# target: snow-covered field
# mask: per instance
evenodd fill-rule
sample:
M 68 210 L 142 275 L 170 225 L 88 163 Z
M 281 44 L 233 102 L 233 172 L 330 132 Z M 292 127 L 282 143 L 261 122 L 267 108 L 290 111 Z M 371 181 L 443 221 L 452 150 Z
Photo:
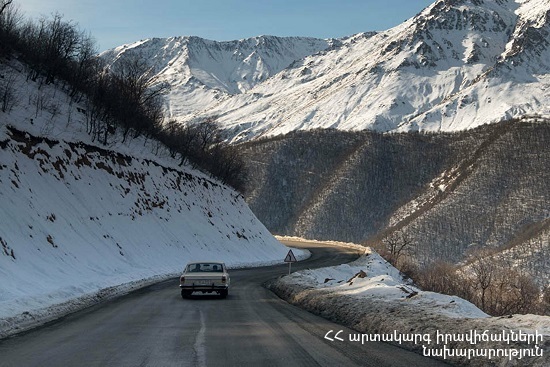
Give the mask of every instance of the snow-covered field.
M 455 296 L 449 296 L 420 290 L 375 252 L 366 247 L 365 255 L 352 263 L 320 269 L 300 271 L 281 278 L 270 284 L 270 288 L 283 298 L 322 316 L 334 320 L 360 333 L 343 337 L 344 341 L 335 342 L 359 342 L 357 338 L 377 337 L 384 337 L 391 342 L 426 355 L 434 350 L 438 353 L 448 348 L 445 360 L 453 363 L 472 366 L 550 366 L 550 317 L 533 315 L 512 315 L 504 317 L 490 317 L 468 301 Z M 489 358 L 489 353 L 499 350 L 503 353 L 523 353 L 524 349 L 544 355 L 531 358 L 518 356 Z M 530 343 L 498 341 L 493 339 L 518 336 L 520 332 L 529 334 L 533 338 Z M 449 341 L 449 338 L 466 338 L 476 332 L 480 335 L 474 344 L 465 341 Z M 454 356 L 451 353 L 469 353 L 488 353 L 480 357 Z M 335 331 L 327 337 L 334 339 Z
M 71 102 L 60 86 L 42 84 L 26 80 L 25 66 L 13 60 L 0 64 L 2 78 L 15 80 L 16 101 L 7 113 L 0 112 L 0 324 L 0 337 L 28 328 L 97 302 L 170 277 L 175 277 L 189 260 L 212 259 L 225 261 L 230 268 L 282 263 L 288 249 L 276 240 L 252 213 L 239 193 L 218 183 L 206 174 L 187 167 L 181 167 L 153 142 L 139 138 L 123 144 L 116 138 L 107 146 L 94 142 L 85 131 L 85 114 L 82 106 Z M 308 253 L 296 250 L 296 256 L 303 258 Z

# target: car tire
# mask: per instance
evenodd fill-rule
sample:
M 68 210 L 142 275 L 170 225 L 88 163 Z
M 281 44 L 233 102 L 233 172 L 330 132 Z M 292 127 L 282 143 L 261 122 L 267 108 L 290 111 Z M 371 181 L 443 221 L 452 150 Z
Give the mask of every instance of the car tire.
M 223 289 L 220 293 L 221 298 L 227 298 L 228 294 L 228 289 L 224 290 Z
M 186 290 L 182 290 L 181 293 L 182 298 L 184 299 L 188 298 L 191 294 L 192 292 Z

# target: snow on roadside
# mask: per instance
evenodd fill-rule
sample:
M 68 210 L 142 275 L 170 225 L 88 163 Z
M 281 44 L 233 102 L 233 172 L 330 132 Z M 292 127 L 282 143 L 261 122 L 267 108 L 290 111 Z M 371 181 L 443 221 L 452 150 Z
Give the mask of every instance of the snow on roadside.
M 101 145 L 86 133 L 86 118 L 82 106 L 76 106 L 57 84 L 42 85 L 26 78 L 25 66 L 14 60 L 0 61 L 0 75 L 13 79 L 18 98 L 9 111 L 0 113 L 0 338 L 22 331 L 99 302 L 177 275 L 188 261 L 204 259 L 222 260 L 231 268 L 268 265 L 282 263 L 288 249 L 276 240 L 251 211 L 240 194 L 214 180 L 207 174 L 186 166 L 181 166 L 161 147 L 142 137 L 124 143 L 112 136 L 109 145 Z M 297 249 L 294 253 L 299 260 L 309 256 L 307 252 Z
M 26 310 L 22 312 L 16 312 L 6 317 L 0 317 L 0 339 L 32 329 L 70 314 L 84 309 L 128 294 L 132 292 L 166 280 L 177 279 L 180 273 L 162 274 L 141 279 L 138 275 L 136 280 L 121 284 L 117 284 L 116 276 L 112 280 L 112 286 L 101 288 L 101 286 L 96 286 L 96 290 L 85 293 L 80 293 L 76 287 L 73 292 L 63 292 L 66 300 L 62 302 L 58 300 L 51 304 L 43 307 L 33 307 L 34 301 L 22 298 L 11 304 L 11 306 L 15 305 L 20 310 Z M 230 269 L 245 268 L 256 266 L 266 266 L 280 264 L 282 260 L 272 260 L 270 261 L 264 261 L 250 262 L 244 261 L 229 267 Z M 299 261 L 306 259 L 311 255 L 308 250 L 298 249 L 292 249 Z M 179 288 L 175 288 L 174 294 L 179 297 Z M 49 297 L 55 298 L 54 294 Z
M 458 297 L 422 291 L 405 279 L 399 272 L 374 251 L 367 249 L 365 255 L 352 263 L 320 269 L 300 271 L 281 278 L 268 284 L 269 288 L 285 300 L 365 334 L 381 336 L 385 335 L 422 336 L 426 339 L 398 343 L 395 338 L 389 341 L 425 355 L 443 353 L 447 347 L 447 355 L 435 357 L 455 364 L 473 366 L 550 366 L 550 317 L 533 315 L 512 315 L 504 317 L 490 317 L 468 301 Z M 504 335 L 517 335 L 520 331 L 539 338 L 536 342 L 532 339 L 528 344 L 512 340 L 509 345 L 506 341 L 492 340 Z M 469 343 L 467 337 L 474 332 L 481 333 L 475 343 Z M 509 357 L 517 351 L 528 350 L 534 357 L 516 355 Z M 508 357 L 488 356 L 499 349 L 501 353 L 507 353 Z M 477 357 L 472 354 L 462 356 L 452 355 L 463 353 L 487 353 L 483 356 Z M 446 341 L 444 335 L 466 340 Z M 344 342 L 354 342 L 351 337 Z M 542 357 L 535 354 L 542 353 Z
M 288 249 L 278 242 L 254 216 L 240 195 L 201 174 L 167 168 L 157 161 L 140 159 L 99 150 L 92 146 L 44 139 L 9 127 L 0 127 L 1 157 L 0 182 L 3 188 L 0 194 L 0 279 L 0 338 L 43 323 L 103 300 L 106 295 L 113 297 L 154 282 L 176 276 L 188 261 L 203 259 L 223 260 L 231 268 L 282 263 Z M 295 255 L 301 260 L 309 254 L 297 249 Z

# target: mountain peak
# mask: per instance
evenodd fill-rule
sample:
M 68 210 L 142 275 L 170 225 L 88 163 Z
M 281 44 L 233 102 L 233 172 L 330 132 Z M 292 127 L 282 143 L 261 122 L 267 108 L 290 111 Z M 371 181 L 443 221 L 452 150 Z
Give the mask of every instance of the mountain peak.
M 215 116 L 233 141 L 252 139 L 261 136 L 282 134 L 301 129 L 334 128 L 345 130 L 410 131 L 420 130 L 441 131 L 455 131 L 530 114 L 550 115 L 550 50 L 550 0 L 438 0 L 414 17 L 391 29 L 377 33 L 363 33 L 336 40 L 320 40 L 311 38 L 262 36 L 237 41 L 223 42 L 210 41 L 200 46 L 184 45 L 172 46 L 168 39 L 155 49 L 149 46 L 147 58 L 163 66 L 156 77 L 172 87 L 166 97 L 167 109 L 171 117 L 183 122 Z
M 180 116 L 208 106 L 230 96 L 248 91 L 261 82 L 290 65 L 293 61 L 326 49 L 332 45 L 335 41 L 304 37 L 288 37 L 262 36 L 232 41 L 213 41 L 194 36 L 148 39 L 106 51 L 100 55 L 110 66 L 125 58 L 137 57 L 148 62 L 156 73 L 155 80 L 159 83 L 165 83 L 171 87 L 167 97 L 168 110 L 170 115 Z

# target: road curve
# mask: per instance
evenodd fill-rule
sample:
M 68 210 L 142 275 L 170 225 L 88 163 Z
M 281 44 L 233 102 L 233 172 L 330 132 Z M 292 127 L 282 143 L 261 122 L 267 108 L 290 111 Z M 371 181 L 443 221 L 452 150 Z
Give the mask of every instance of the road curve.
M 35 330 L 0 341 L 0 366 L 177 366 L 377 366 L 440 366 L 442 363 L 384 343 L 369 343 L 364 345 L 347 342 L 331 342 L 323 337 L 330 330 L 343 330 L 342 337 L 353 331 L 302 310 L 283 301 L 260 285 L 267 280 L 285 273 L 288 267 L 280 266 L 230 271 L 232 286 L 227 300 L 212 296 L 195 296 L 185 300 L 180 297 L 177 279 L 163 282 L 140 290 L 112 301 L 92 307 Z M 311 259 L 292 265 L 294 270 L 334 265 L 351 261 L 357 257 L 356 250 L 333 247 L 321 244 L 309 243 L 304 245 L 312 251 Z

